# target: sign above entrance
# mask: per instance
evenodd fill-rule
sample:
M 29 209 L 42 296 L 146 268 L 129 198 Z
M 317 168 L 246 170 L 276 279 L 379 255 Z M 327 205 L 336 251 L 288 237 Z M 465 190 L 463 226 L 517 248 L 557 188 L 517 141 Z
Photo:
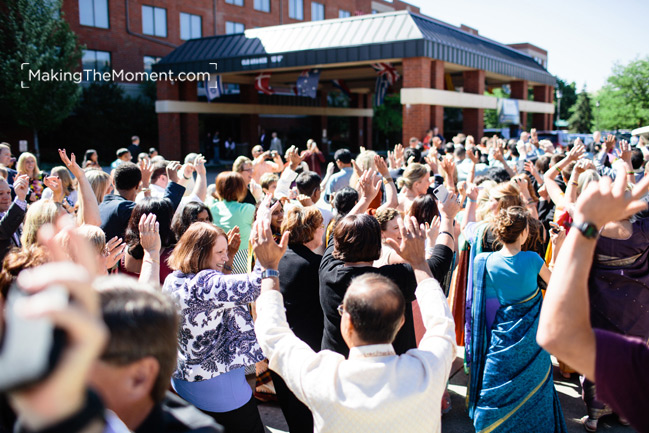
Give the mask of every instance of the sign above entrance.
M 284 55 L 273 55 L 271 56 L 257 57 L 253 58 L 249 58 L 241 59 L 241 66 L 251 66 L 271 64 L 280 63 L 282 62 Z

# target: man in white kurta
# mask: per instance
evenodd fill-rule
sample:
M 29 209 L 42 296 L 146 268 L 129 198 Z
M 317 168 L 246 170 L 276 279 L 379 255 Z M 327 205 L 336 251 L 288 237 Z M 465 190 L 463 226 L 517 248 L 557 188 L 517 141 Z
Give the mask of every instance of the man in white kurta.
M 438 282 L 425 276 L 420 281 L 416 293 L 426 330 L 418 349 L 412 349 L 400 356 L 396 355 L 390 341 L 383 344 L 355 345 L 359 340 L 353 337 L 344 339 L 351 348 L 348 359 L 337 353 L 326 350 L 317 353 L 295 336 L 288 326 L 277 278 L 262 280 L 262 293 L 256 303 L 258 317 L 255 326 L 258 340 L 269 361 L 269 367 L 281 375 L 291 390 L 313 412 L 315 432 L 409 432 L 441 432 L 441 400 L 456 351 L 453 319 L 445 297 Z M 352 281 L 348 294 L 357 282 Z M 373 288 L 365 289 L 365 293 L 371 293 Z M 342 326 L 343 337 L 347 330 Z

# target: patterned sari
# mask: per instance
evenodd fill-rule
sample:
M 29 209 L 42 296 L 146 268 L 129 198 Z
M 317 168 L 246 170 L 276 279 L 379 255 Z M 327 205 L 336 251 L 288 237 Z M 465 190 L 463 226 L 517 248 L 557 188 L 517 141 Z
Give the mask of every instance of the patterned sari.
M 559 401 L 554 388 L 550 355 L 535 342 L 542 300 L 541 290 L 537 289 L 530 297 L 518 303 L 500 306 L 490 331 L 486 326 L 486 264 L 487 254 L 478 255 L 474 263 L 471 340 L 472 360 L 470 366 L 469 388 L 467 397 L 469 413 L 477 433 L 502 432 L 521 432 L 534 425 L 534 432 L 566 432 L 566 427 Z

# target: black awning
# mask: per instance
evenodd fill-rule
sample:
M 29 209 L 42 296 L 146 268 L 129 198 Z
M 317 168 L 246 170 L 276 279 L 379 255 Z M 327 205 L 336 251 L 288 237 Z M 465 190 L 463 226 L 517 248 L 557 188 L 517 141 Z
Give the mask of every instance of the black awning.
M 271 70 L 275 68 L 306 68 L 317 65 L 375 61 L 416 57 L 427 57 L 475 69 L 479 69 L 515 78 L 555 86 L 556 79 L 529 55 L 483 37 L 470 34 L 447 24 L 407 11 L 387 13 L 252 29 L 242 34 L 214 36 L 187 41 L 153 66 L 153 71 L 194 72 L 214 72 L 214 66 L 209 63 L 218 63 L 218 73 Z

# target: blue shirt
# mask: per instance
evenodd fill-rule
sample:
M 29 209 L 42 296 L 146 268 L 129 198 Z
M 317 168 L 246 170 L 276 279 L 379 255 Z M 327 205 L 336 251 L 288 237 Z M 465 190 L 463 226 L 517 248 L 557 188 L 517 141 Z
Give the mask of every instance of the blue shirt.
M 522 251 L 513 256 L 505 256 L 499 251 L 489 255 L 486 264 L 486 298 L 497 298 L 501 305 L 508 305 L 523 301 L 533 295 L 538 286 L 537 281 L 537 277 L 544 263 L 543 259 L 536 252 L 530 251 Z
M 242 367 L 217 376 L 207 380 L 195 382 L 190 382 L 172 377 L 172 384 L 173 388 L 181 397 L 201 410 L 220 413 L 227 412 L 240 408 L 250 400 L 252 391 L 245 378 L 245 369 Z
M 353 167 L 344 167 L 337 173 L 332 175 L 329 180 L 326 187 L 325 192 L 325 200 L 328 202 L 331 196 L 336 192 L 349 185 L 350 180 L 353 173 Z

